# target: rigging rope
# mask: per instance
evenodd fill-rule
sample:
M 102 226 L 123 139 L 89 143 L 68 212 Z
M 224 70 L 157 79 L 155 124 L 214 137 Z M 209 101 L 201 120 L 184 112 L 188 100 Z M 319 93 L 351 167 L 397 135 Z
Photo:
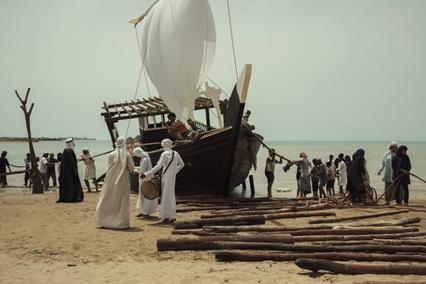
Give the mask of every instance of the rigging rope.
M 140 44 L 138 32 L 136 26 L 133 28 L 135 29 L 135 33 L 136 39 L 138 46 L 138 51 L 141 62 L 140 70 L 139 71 L 138 80 L 136 85 L 135 94 L 134 92 L 133 100 L 135 100 L 137 96 L 139 88 L 142 75 L 143 72 L 144 74 L 146 83 L 149 96 L 151 96 L 149 88 L 148 81 L 146 76 L 144 66 L 144 62 L 147 48 L 146 50 L 145 48 L 145 53 L 142 55 L 141 45 Z M 127 137 L 132 119 L 129 119 L 127 126 L 126 133 L 125 137 Z
M 238 82 L 238 72 L 236 58 L 235 49 L 233 33 L 232 23 L 231 18 L 231 14 L 229 0 L 227 0 L 228 19 L 229 21 L 230 31 L 232 47 L 234 63 L 235 71 L 236 75 L 236 79 Z

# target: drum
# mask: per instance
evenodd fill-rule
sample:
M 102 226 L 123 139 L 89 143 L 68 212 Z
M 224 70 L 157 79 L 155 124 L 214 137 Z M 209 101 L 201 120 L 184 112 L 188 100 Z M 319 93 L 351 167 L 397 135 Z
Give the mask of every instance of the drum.
M 145 198 L 149 200 L 154 200 L 154 199 L 159 197 L 160 189 L 160 185 L 156 179 L 151 179 L 153 180 L 148 180 L 143 182 L 141 186 L 141 192 L 144 197 Z

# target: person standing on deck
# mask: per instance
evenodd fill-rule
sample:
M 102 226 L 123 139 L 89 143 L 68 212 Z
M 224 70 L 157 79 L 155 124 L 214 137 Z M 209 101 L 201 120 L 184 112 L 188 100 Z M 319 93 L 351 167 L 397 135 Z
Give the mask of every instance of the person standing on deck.
M 61 160 L 60 168 L 59 181 L 59 198 L 57 202 L 82 202 L 84 198 L 84 194 L 82 190 L 81 184 L 78 172 L 77 159 L 74 150 L 75 146 L 75 142 L 72 138 L 68 138 L 65 142 L 66 142 L 66 147 L 63 152 Z
M 165 139 L 160 143 L 164 151 L 161 155 L 155 167 L 149 171 L 141 174 L 141 178 L 153 178 L 155 173 L 163 169 L 161 181 L 161 191 L 162 189 L 160 212 L 160 217 L 163 223 L 171 223 L 176 220 L 176 207 L 175 188 L 176 176 L 179 171 L 184 167 L 184 163 L 180 156 L 176 151 L 172 150 L 173 142 L 169 139 Z
M 392 197 L 392 192 L 394 192 L 391 187 L 391 186 L 393 182 L 393 177 L 392 160 L 394 156 L 395 158 L 398 148 L 398 147 L 397 143 L 393 141 L 389 146 L 389 150 L 385 153 L 381 164 L 379 168 L 378 174 L 379 176 L 383 173 L 382 181 L 384 182 L 385 198 L 386 205 L 389 205 L 391 201 L 395 199 L 395 192 Z
M 7 183 L 6 168 L 7 167 L 9 171 L 10 172 L 11 172 L 10 165 L 7 158 L 6 159 L 7 153 L 7 151 L 3 151 L 1 154 L 0 161 L 0 183 L 2 187 L 4 187 L 8 185 Z
M 158 198 L 151 200 L 145 198 L 141 192 L 141 186 L 145 180 L 148 180 L 148 178 L 139 178 L 139 189 L 136 206 L 138 213 L 137 217 L 149 216 L 155 212 L 158 206 Z M 152 169 L 152 163 L 148 153 L 142 150 L 142 148 L 138 147 L 134 149 L 134 154 L 141 159 L 139 168 L 135 168 L 135 172 L 139 174 L 147 172 Z
M 96 173 L 95 160 L 93 159 L 89 149 L 88 148 L 84 148 L 82 149 L 82 153 L 80 156 L 80 160 L 84 162 L 85 166 L 85 172 L 84 181 L 87 188 L 88 193 L 92 192 L 91 190 L 89 181 L 92 180 L 96 188 L 96 192 L 99 192 L 96 179 Z
M 31 178 L 31 154 L 29 153 L 27 153 L 26 156 L 25 160 L 24 158 L 25 170 L 24 182 L 25 188 L 28 184 L 28 186 L 31 186 L 32 183 Z
M 397 204 L 401 206 L 402 198 L 404 201 L 404 205 L 408 207 L 409 197 L 409 189 L 408 187 L 410 183 L 410 179 L 411 163 L 410 159 L 407 153 L 408 148 L 404 145 L 398 146 L 397 155 L 393 157 L 392 161 L 393 175 L 393 179 L 396 180 L 398 176 L 402 175 L 399 180 L 399 184 L 396 190 L 395 196 Z
M 47 168 L 47 185 L 49 186 L 50 179 L 54 180 L 53 181 L 53 187 L 57 187 L 56 168 L 57 161 L 55 158 L 53 153 L 50 153 L 49 156 L 50 157 L 46 160 L 48 161 Z
M 268 187 L 267 185 L 268 194 L 268 198 L 272 198 L 272 186 L 275 178 L 274 174 L 275 168 L 276 163 L 281 164 L 283 163 L 283 160 L 281 156 L 279 160 L 276 159 L 276 156 L 275 149 L 270 149 L 269 152 L 269 156 L 266 160 L 265 171 L 265 175 L 267 179 Z
M 108 169 L 105 178 L 100 197 L 96 207 L 95 219 L 96 221 L 96 227 L 100 228 L 117 229 L 125 229 L 129 228 L 130 222 L 130 191 L 131 187 L 130 180 L 130 175 L 134 170 L 134 165 L 132 157 L 127 152 L 126 139 L 122 137 L 117 138 L 115 151 L 109 154 L 108 161 Z
M 49 187 L 47 169 L 48 171 L 48 153 L 44 153 L 42 156 L 42 158 L 40 160 L 39 167 L 39 171 L 41 175 L 42 184 L 43 184 L 44 191 L 47 191 Z

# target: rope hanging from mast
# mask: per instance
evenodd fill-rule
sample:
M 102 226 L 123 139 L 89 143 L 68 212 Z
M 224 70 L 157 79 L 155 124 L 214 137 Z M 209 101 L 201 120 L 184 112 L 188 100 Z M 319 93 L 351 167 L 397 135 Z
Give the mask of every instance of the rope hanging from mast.
M 234 63 L 235 71 L 236 75 L 236 79 L 238 82 L 238 71 L 236 59 L 235 47 L 234 42 L 233 31 L 231 17 L 230 5 L 229 0 L 227 0 L 227 1 L 228 19 L 230 28 L 230 32 L 231 38 L 232 47 Z

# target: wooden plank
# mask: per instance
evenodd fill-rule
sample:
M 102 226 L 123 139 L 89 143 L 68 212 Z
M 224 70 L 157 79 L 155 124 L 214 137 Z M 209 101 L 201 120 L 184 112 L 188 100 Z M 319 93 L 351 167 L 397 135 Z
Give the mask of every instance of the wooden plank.
M 383 274 L 406 275 L 426 275 L 426 265 L 404 264 L 385 264 L 373 265 L 351 264 L 344 264 L 326 260 L 303 258 L 296 260 L 295 264 L 299 267 L 303 269 L 310 270 L 316 273 L 321 270 L 332 272 L 338 274 L 347 274 L 351 275 L 362 274 Z

